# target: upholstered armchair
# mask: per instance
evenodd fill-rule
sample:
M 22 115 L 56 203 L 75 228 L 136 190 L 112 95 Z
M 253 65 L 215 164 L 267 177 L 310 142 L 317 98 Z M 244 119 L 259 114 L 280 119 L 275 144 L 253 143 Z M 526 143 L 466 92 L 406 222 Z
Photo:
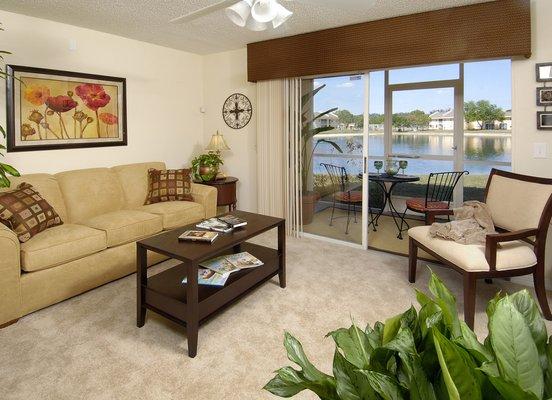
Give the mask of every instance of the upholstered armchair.
M 474 324 L 476 291 L 476 280 L 481 279 L 518 276 L 532 274 L 537 297 L 545 318 L 551 321 L 552 315 L 547 300 L 545 286 L 545 248 L 547 235 L 552 215 L 552 179 L 534 177 L 493 169 L 490 174 L 485 192 L 485 201 L 490 211 L 496 229 L 499 233 L 486 235 L 486 245 L 464 245 L 448 240 L 430 237 L 429 226 L 414 227 L 409 230 L 409 281 L 414 283 L 416 276 L 418 249 L 422 249 L 447 266 L 452 268 L 463 275 L 464 317 L 467 324 L 472 328 Z M 440 213 L 436 209 L 434 217 Z M 453 211 L 446 211 L 450 215 Z

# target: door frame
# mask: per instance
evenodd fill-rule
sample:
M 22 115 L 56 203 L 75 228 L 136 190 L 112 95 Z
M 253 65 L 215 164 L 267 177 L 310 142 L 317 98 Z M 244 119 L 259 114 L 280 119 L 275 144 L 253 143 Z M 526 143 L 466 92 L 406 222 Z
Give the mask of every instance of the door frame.
M 459 62 L 459 73 L 457 79 L 416 82 L 409 83 L 389 84 L 389 69 L 385 69 L 384 124 L 384 157 L 399 158 L 413 158 L 423 160 L 435 160 L 452 161 L 453 169 L 457 171 L 463 170 L 464 164 L 464 64 Z M 451 156 L 445 155 L 427 155 L 405 154 L 395 154 L 392 149 L 393 141 L 393 128 L 392 124 L 393 106 L 393 93 L 403 91 L 433 89 L 449 89 L 453 88 L 454 119 L 453 142 L 453 153 Z M 463 183 L 460 179 L 455 189 L 453 199 L 453 205 L 457 206 L 461 204 L 463 200 Z

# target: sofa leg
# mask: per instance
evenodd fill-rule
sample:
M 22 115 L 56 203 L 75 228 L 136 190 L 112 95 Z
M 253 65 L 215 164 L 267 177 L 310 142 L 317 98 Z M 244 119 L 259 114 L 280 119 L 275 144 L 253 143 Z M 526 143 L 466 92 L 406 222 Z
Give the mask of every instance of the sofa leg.
M 6 323 L 2 324 L 0 324 L 0 329 L 2 329 L 14 324 L 18 322 L 19 320 L 19 318 L 18 318 L 16 319 L 15 319 Z
M 418 248 L 412 238 L 409 238 L 409 281 L 410 283 L 414 283 L 416 279 L 417 266 L 417 262 Z
M 469 328 L 473 330 L 474 326 L 475 314 L 476 292 L 476 280 L 475 276 L 469 273 L 464 273 L 464 285 L 463 289 L 464 303 L 464 319 Z

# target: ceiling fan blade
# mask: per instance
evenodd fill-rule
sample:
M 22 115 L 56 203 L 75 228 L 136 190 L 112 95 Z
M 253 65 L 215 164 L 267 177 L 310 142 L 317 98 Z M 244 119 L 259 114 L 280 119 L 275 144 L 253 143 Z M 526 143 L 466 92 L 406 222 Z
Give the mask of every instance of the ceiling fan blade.
M 211 5 L 203 8 L 185 15 L 170 20 L 171 23 L 185 23 L 209 14 L 214 12 L 225 8 L 239 2 L 239 0 L 223 0 Z

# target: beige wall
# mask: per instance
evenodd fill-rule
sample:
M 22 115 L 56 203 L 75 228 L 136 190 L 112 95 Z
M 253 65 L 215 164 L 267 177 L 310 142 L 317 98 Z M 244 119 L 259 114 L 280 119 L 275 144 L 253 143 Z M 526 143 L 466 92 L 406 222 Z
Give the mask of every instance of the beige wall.
M 512 147 L 513 171 L 521 173 L 552 178 L 552 131 L 539 131 L 536 127 L 536 112 L 545 110 L 536 106 L 536 87 L 543 84 L 536 82 L 535 69 L 535 63 L 552 62 L 552 45 L 550 41 L 552 37 L 552 25 L 550 21 L 552 14 L 552 0 L 531 0 L 532 24 L 532 55 L 531 59 L 514 60 L 512 64 L 512 84 L 513 96 L 512 112 L 513 132 Z M 552 290 L 552 230 L 551 228 L 547 245 L 547 287 Z M 533 154 L 533 147 L 535 143 L 546 143 L 548 147 L 548 157 L 543 159 L 534 159 Z M 529 284 L 529 280 L 521 278 L 522 283 Z
M 189 163 L 192 153 L 203 144 L 203 123 L 200 108 L 203 102 L 203 86 L 202 57 L 197 55 L 73 26 L 11 13 L 0 11 L 0 21 L 5 29 L 0 36 L 1 49 L 14 52 L 7 60 L 13 64 L 123 77 L 127 79 L 128 146 L 84 149 L 9 153 L 6 160 L 24 173 L 56 171 L 152 160 L 165 161 L 170 167 L 178 167 Z M 0 120 L 5 127 L 4 84 L 0 88 Z M 69 42 L 72 38 L 77 42 L 77 51 L 69 51 Z
M 536 127 L 536 111 L 544 111 L 544 108 L 536 106 L 536 87 L 543 84 L 536 82 L 535 63 L 552 62 L 552 24 L 550 20 L 552 16 L 552 0 L 531 0 L 532 24 L 532 55 L 531 59 L 514 60 L 512 64 L 512 72 L 513 108 L 512 112 L 513 130 L 513 143 L 512 147 L 514 170 L 518 172 L 548 177 L 552 177 L 552 131 L 539 131 Z M 533 159 L 533 143 L 548 143 L 548 159 Z
M 240 179 L 238 186 L 238 209 L 252 211 L 257 211 L 256 182 L 257 177 L 256 165 L 256 85 L 247 82 L 247 68 L 246 49 L 239 50 L 208 55 L 203 58 L 204 86 L 204 103 L 205 107 L 204 122 L 204 139 L 206 144 L 211 137 L 218 129 L 223 135 L 232 151 L 223 153 L 225 164 L 222 170 L 228 175 L 234 176 Z M 222 105 L 229 95 L 237 92 L 245 94 L 251 101 L 253 105 L 253 118 L 245 128 L 237 130 L 228 127 L 222 117 Z

